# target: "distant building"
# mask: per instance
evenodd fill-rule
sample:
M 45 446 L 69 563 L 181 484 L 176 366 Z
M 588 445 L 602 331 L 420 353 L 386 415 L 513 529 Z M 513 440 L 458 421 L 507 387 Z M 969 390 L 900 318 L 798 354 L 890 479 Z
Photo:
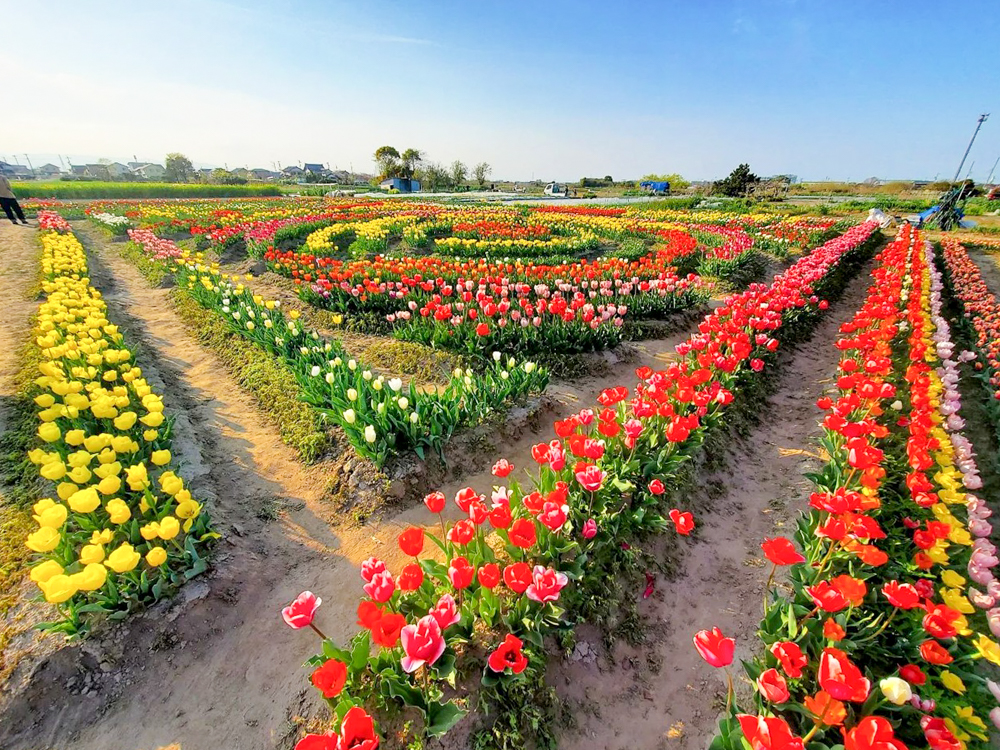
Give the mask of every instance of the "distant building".
M 379 187 L 384 190 L 396 190 L 401 193 L 420 192 L 420 182 L 414 179 L 394 177 L 385 179 L 380 183 Z
M 319 175 L 323 175 L 328 171 L 323 164 L 317 163 L 305 163 L 303 169 L 304 172 Z
M 0 161 L 0 173 L 10 177 L 30 178 L 32 173 L 27 167 L 16 164 L 11 164 L 6 162 Z
M 162 165 L 153 163 L 141 163 L 131 169 L 133 174 L 142 179 L 149 180 L 159 180 L 164 178 L 166 174 L 166 169 Z
M 48 163 L 35 170 L 38 175 L 49 178 L 58 176 L 62 174 L 62 170 L 58 167 L 50 163 Z
M 132 170 L 124 164 L 113 162 L 112 163 L 105 165 L 109 176 L 113 179 L 120 179 L 125 176 L 132 174 Z
M 255 168 L 250 170 L 249 170 L 251 178 L 260 181 L 268 181 L 278 179 L 281 175 L 279 173 L 263 168 Z
M 110 171 L 108 165 L 100 164 L 86 164 L 84 167 L 84 176 L 94 179 L 103 180 L 109 180 L 111 177 Z
M 304 174 L 304 170 L 300 167 L 293 165 L 285 167 L 281 170 L 282 175 L 287 177 L 292 178 L 298 177 Z

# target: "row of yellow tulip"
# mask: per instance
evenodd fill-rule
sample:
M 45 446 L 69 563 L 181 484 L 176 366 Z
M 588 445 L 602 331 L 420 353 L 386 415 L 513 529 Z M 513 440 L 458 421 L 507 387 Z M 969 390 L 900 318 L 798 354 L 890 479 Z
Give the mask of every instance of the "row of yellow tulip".
M 44 301 L 40 307 L 33 335 L 41 355 L 40 375 L 35 381 L 39 446 L 28 454 L 43 478 L 51 483 L 55 492 L 34 504 L 34 518 L 39 527 L 28 536 L 25 544 L 38 555 L 29 575 L 48 602 L 58 605 L 60 619 L 42 626 L 76 635 L 102 616 L 120 620 L 139 606 L 165 596 L 184 581 L 205 570 L 204 547 L 216 535 L 209 530 L 209 519 L 173 467 L 171 449 L 172 421 L 165 416 L 163 401 L 144 377 L 117 326 L 111 322 L 100 292 L 90 285 L 85 251 L 70 231 L 41 232 Z

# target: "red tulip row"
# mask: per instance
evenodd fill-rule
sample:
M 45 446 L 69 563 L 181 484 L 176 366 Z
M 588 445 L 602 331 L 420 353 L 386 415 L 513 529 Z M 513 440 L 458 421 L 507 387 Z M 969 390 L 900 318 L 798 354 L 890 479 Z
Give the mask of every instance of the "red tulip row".
M 675 508 L 662 517 L 663 495 L 683 463 L 694 454 L 735 397 L 775 355 L 779 337 L 790 336 L 828 306 L 817 296 L 870 237 L 876 225 L 867 223 L 822 246 L 777 277 L 771 286 L 758 285 L 731 297 L 699 326 L 699 332 L 676 348 L 682 359 L 662 371 L 640 368 L 636 387 L 621 386 L 603 391 L 597 406 L 555 423 L 556 439 L 533 446 L 532 455 L 538 466 L 531 490 L 507 479 L 515 467 L 501 458 L 492 469 L 499 483 L 483 494 L 470 487 L 460 490 L 454 499 L 463 518 L 447 526 L 442 519 L 440 536 L 415 526 L 399 535 L 399 550 L 413 561 L 394 573 L 380 559 L 370 559 L 361 567 L 365 596 L 357 611 L 362 631 L 347 648 L 339 648 L 322 636 L 322 653 L 310 660 L 313 684 L 323 692 L 340 721 L 359 702 L 414 706 L 423 713 L 428 734 L 443 734 L 464 712 L 447 698 L 443 687 L 454 684 L 456 658 L 487 648 L 482 684 L 491 690 L 506 691 L 540 675 L 545 667 L 544 636 L 567 621 L 563 603 L 581 616 L 584 590 L 598 589 L 634 537 L 673 526 L 680 535 L 692 532 L 693 514 Z M 307 591 L 282 614 L 293 628 L 313 627 L 319 600 Z M 441 515 L 448 499 L 434 492 L 424 499 L 429 512 Z M 300 747 L 324 747 L 313 734 Z M 424 556 L 428 540 L 440 554 Z
M 730 702 L 713 747 L 771 749 L 827 748 L 842 743 L 847 750 L 897 750 L 928 745 L 934 750 L 958 750 L 975 741 L 987 742 L 985 717 L 1000 689 L 977 675 L 968 662 L 978 656 L 1000 665 L 1000 647 L 983 633 L 1000 630 L 1000 610 L 990 610 L 1000 589 L 989 570 L 999 563 L 987 538 L 989 510 L 965 490 L 981 487 L 968 441 L 960 433 L 958 371 L 946 321 L 941 316 L 940 282 L 929 246 L 920 234 L 905 226 L 896 241 L 883 251 L 866 301 L 852 321 L 841 327 L 838 396 L 819 399 L 825 413 L 822 445 L 831 458 L 815 479 L 809 512 L 798 525 L 797 539 L 802 552 L 787 538 L 768 539 L 761 546 L 773 566 L 790 566 L 791 598 L 785 599 L 773 590 L 760 629 L 766 652 L 745 670 L 756 689 L 752 713 L 743 713 Z M 735 644 L 715 629 L 697 634 L 694 645 L 712 666 L 729 667 Z M 989 588 L 987 594 L 967 586 L 965 574 Z

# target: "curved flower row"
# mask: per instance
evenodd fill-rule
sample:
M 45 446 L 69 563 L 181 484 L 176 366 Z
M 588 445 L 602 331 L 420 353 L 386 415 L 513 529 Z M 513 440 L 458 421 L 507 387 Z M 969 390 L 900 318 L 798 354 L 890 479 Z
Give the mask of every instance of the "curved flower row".
M 426 509 L 440 517 L 441 534 L 416 526 L 404 530 L 397 539 L 400 552 L 412 561 L 394 572 L 378 557 L 364 562 L 361 572 L 365 597 L 357 609 L 361 633 L 342 649 L 324 636 L 314 621 L 320 599 L 306 591 L 282 613 L 292 628 L 312 628 L 322 638 L 322 652 L 310 660 L 311 680 L 341 719 L 361 703 L 414 706 L 422 712 L 428 734 L 443 734 L 464 712 L 448 695 L 455 687 L 456 659 L 482 663 L 484 688 L 502 691 L 545 670 L 544 637 L 569 619 L 565 606 L 577 617 L 585 605 L 583 592 L 611 574 L 637 533 L 674 528 L 687 535 L 694 526 L 693 514 L 674 507 L 664 517 L 663 496 L 683 463 L 692 457 L 734 398 L 775 356 L 779 339 L 807 325 L 828 304 L 817 296 L 870 237 L 876 225 L 864 224 L 823 246 L 776 278 L 771 286 L 758 285 L 729 299 L 700 325 L 699 332 L 676 348 L 681 359 L 662 371 L 640 368 L 636 387 L 619 386 L 602 391 L 597 406 L 555 423 L 556 439 L 533 446 L 532 456 L 537 468 L 529 489 L 510 479 L 515 467 L 503 458 L 492 467 L 498 483 L 483 494 L 468 486 L 453 497 L 462 518 L 446 526 L 442 515 L 448 499 L 438 491 L 425 497 Z M 312 734 L 299 744 L 303 749 L 318 741 Z
M 457 427 L 480 421 L 517 400 L 543 391 L 548 381 L 548 373 L 531 361 L 518 361 L 495 352 L 481 371 L 457 369 L 443 388 L 428 391 L 394 378 L 374 374 L 370 368 L 348 355 L 339 342 L 327 340 L 298 323 L 298 311 L 283 312 L 279 301 L 264 300 L 238 278 L 221 273 L 218 268 L 147 232 L 135 231 L 131 236 L 152 257 L 171 262 L 178 284 L 202 305 L 219 313 L 233 330 L 286 362 L 299 382 L 303 399 L 319 410 L 331 423 L 341 426 L 357 451 L 381 465 L 391 453 L 411 449 L 423 457 L 428 450 L 440 451 Z
M 40 375 L 35 381 L 41 445 L 28 455 L 55 492 L 34 504 L 34 518 L 39 527 L 28 536 L 27 546 L 39 555 L 29 574 L 47 601 L 58 605 L 61 620 L 43 626 L 72 635 L 85 629 L 92 618 L 104 616 L 119 620 L 138 605 L 158 599 L 207 568 L 202 556 L 206 541 L 217 536 L 210 531 L 208 518 L 176 472 L 170 450 L 172 422 L 165 416 L 163 402 L 146 381 L 118 327 L 110 322 L 100 293 L 89 284 L 86 256 L 78 240 L 67 230 L 44 229 L 41 233 L 44 301 L 40 307 L 34 333 L 41 354 Z M 60 227 L 59 221 L 44 219 L 43 226 Z
M 933 750 L 958 750 L 973 741 L 987 742 L 985 715 L 1000 719 L 995 703 L 1000 690 L 976 673 L 970 661 L 979 657 L 1000 665 L 1000 646 L 985 633 L 1000 633 L 1000 609 L 994 609 L 1000 589 L 990 570 L 997 565 L 985 503 L 967 491 L 982 487 L 969 441 L 960 434 L 958 367 L 947 323 L 941 315 L 941 283 L 928 242 L 908 226 L 882 254 L 867 300 L 852 321 L 841 328 L 838 397 L 819 400 L 825 412 L 823 445 L 831 460 L 816 476 L 808 515 L 799 523 L 797 537 L 801 552 L 785 537 L 765 540 L 762 550 L 775 567 L 790 566 L 792 594 L 788 600 L 776 594 L 766 606 L 760 631 L 766 652 L 746 669 L 756 689 L 752 712 L 743 714 L 730 702 L 714 747 L 741 748 L 741 736 L 754 748 L 830 747 L 839 743 L 853 750 L 930 745 Z M 715 629 L 697 634 L 695 645 L 712 666 L 727 667 L 732 660 L 732 642 Z

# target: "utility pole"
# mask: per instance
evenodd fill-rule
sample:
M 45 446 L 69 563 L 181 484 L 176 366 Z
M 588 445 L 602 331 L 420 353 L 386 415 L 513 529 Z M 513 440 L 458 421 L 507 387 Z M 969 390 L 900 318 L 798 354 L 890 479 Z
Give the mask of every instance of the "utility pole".
M 970 165 L 970 167 L 966 175 L 966 180 L 970 179 L 971 172 L 974 168 L 975 164 L 974 160 Z
M 961 172 L 962 168 L 982 125 L 989 116 L 989 113 L 983 113 L 978 117 L 977 126 L 953 178 L 952 183 L 957 182 L 959 176 Z
M 29 169 L 33 177 L 35 176 L 33 167 L 29 158 L 28 154 L 24 154 L 24 155 L 29 167 Z
M 997 167 L 1000 162 L 1000 157 L 999 155 L 996 161 L 995 161 L 985 182 L 985 184 L 991 184 L 992 178 L 995 171 Z

